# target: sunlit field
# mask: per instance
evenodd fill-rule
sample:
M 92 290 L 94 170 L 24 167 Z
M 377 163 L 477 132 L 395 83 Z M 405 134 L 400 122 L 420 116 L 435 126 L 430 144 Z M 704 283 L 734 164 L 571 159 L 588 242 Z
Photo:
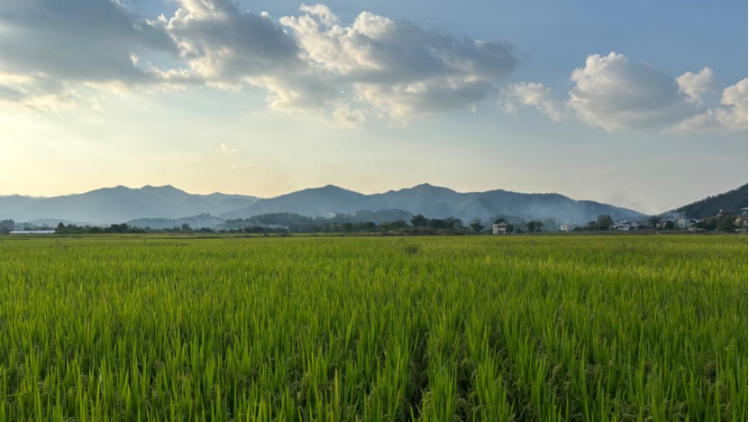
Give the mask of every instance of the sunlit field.
M 112 238 L 0 238 L 0 421 L 511 421 L 745 421 L 747 413 L 747 236 L 651 236 L 562 236 L 382 238 Z

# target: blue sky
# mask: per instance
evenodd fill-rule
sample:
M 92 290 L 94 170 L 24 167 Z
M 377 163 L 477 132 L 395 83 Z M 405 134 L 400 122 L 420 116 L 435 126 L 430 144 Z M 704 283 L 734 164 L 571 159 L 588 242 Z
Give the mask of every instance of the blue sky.
M 115 185 L 171 184 L 195 193 L 219 191 L 268 196 L 330 183 L 369 194 L 427 182 L 464 191 L 502 189 L 525 192 L 558 192 L 577 199 L 592 199 L 649 212 L 663 211 L 747 182 L 747 3 L 739 1 L 712 3 L 691 1 L 627 2 L 599 1 L 330 1 L 318 6 L 289 1 L 175 0 L 171 1 L 123 0 L 120 5 L 107 0 L 11 0 L 0 7 L 0 178 L 0 194 L 56 195 Z

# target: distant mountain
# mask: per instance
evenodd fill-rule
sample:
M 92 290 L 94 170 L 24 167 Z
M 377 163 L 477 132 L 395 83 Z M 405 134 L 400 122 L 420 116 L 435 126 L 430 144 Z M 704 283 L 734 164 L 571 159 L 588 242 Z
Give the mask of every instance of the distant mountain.
M 209 228 L 214 229 L 218 226 L 224 223 L 223 219 L 206 214 L 202 214 L 191 217 L 187 217 L 175 219 L 165 218 L 144 218 L 133 220 L 126 222 L 129 226 L 141 228 L 149 228 L 158 230 L 165 229 L 170 229 L 176 227 L 180 227 L 184 224 L 188 224 L 192 229 Z
M 145 186 L 139 189 L 118 186 L 113 188 L 105 188 L 79 194 L 45 198 L 37 198 L 14 195 L 0 197 L 0 219 L 9 218 L 19 221 L 46 219 L 58 219 L 87 222 L 97 224 L 119 223 L 143 217 L 158 218 L 179 218 L 201 214 L 221 214 L 237 208 L 246 207 L 258 200 L 253 196 L 229 195 L 217 193 L 208 195 L 194 195 L 170 186 Z
M 225 213 L 219 216 L 227 219 L 246 218 L 262 214 L 285 212 L 307 216 L 320 216 L 331 217 L 337 213 L 352 214 L 359 210 L 372 209 L 367 201 L 367 195 L 344 189 L 335 186 L 329 185 L 324 187 L 307 189 L 269 199 L 257 200 L 254 204 Z M 376 207 L 379 209 L 384 207 Z
M 421 214 L 429 218 L 457 217 L 467 222 L 474 218 L 489 220 L 501 215 L 529 219 L 553 218 L 563 223 L 583 223 L 596 219 L 599 214 L 610 214 L 615 220 L 645 218 L 640 212 L 596 202 L 574 200 L 559 194 L 526 194 L 501 190 L 461 193 L 447 188 L 422 184 L 415 187 L 375 194 L 367 195 L 330 185 L 324 187 L 307 189 L 268 199 L 260 199 L 250 196 L 217 193 L 206 195 L 191 194 L 171 186 L 146 186 L 137 189 L 120 186 L 95 190 L 81 194 L 44 198 L 37 198 L 14 195 L 0 197 L 0 219 L 11 218 L 19 222 L 42 219 L 87 222 L 91 224 L 106 224 L 127 222 L 141 227 L 164 228 L 186 223 L 194 227 L 215 227 L 221 219 L 245 219 L 262 214 L 291 213 L 312 217 L 332 217 L 339 213 L 364 218 L 382 218 L 386 215 L 401 218 L 414 214 Z M 199 216 L 193 222 L 187 221 L 189 216 Z M 381 212 L 369 216 L 365 212 Z M 383 209 L 393 211 L 382 214 Z M 214 219 L 203 214 L 219 217 Z
M 517 216 L 527 219 L 540 219 L 551 217 L 561 222 L 582 223 L 596 219 L 599 214 L 609 214 L 615 219 L 636 219 L 646 217 L 640 212 L 591 201 L 577 201 L 558 194 L 527 194 L 498 190 L 483 192 L 460 193 L 447 188 L 423 184 L 414 187 L 378 194 L 366 195 L 330 185 L 320 188 L 307 189 L 273 198 L 259 200 L 251 205 L 220 215 L 227 219 L 248 218 L 256 215 L 281 212 L 288 212 L 308 216 L 332 216 L 338 213 L 353 214 L 360 210 L 398 209 L 413 214 L 421 214 L 430 218 L 458 217 L 467 221 L 474 218 L 491 219 L 499 215 Z
M 728 212 L 736 213 L 743 208 L 747 208 L 748 200 L 746 184 L 738 188 L 715 196 L 711 196 L 696 202 L 683 206 L 670 212 L 686 216 L 690 218 L 700 219 L 718 213 L 721 209 Z

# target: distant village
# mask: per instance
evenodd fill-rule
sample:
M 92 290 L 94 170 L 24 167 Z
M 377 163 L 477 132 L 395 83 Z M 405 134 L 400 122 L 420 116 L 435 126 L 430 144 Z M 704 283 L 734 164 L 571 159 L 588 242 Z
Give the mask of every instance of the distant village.
M 559 232 L 608 231 L 621 231 L 625 232 L 641 230 L 676 230 L 694 233 L 720 230 L 726 232 L 747 233 L 747 208 L 742 208 L 737 215 L 721 209 L 717 214 L 700 219 L 695 219 L 684 216 L 666 218 L 654 216 L 646 220 L 629 220 L 613 221 L 610 216 L 606 215 L 599 216 L 598 220 L 589 222 L 585 225 L 569 224 L 563 224 L 559 226 Z M 504 219 L 498 219 L 493 225 L 492 234 L 497 235 L 515 233 L 519 229 Z M 527 226 L 531 232 L 534 227 Z
M 135 226 L 124 223 L 107 226 L 80 225 L 59 223 L 54 227 L 29 223 L 16 223 L 11 220 L 0 220 L 0 233 L 17 235 L 161 233 L 236 233 L 275 235 L 290 235 L 294 233 L 321 233 L 404 235 L 451 235 L 484 234 L 502 235 L 547 232 L 569 233 L 584 232 L 634 232 L 659 231 L 693 233 L 718 231 L 728 233 L 747 233 L 747 208 L 741 208 L 737 214 L 722 210 L 699 220 L 683 216 L 653 216 L 645 220 L 628 220 L 614 221 L 610 215 L 599 215 L 597 219 L 586 224 L 559 224 L 552 218 L 527 221 L 517 217 L 498 217 L 491 223 L 475 219 L 466 224 L 461 220 L 453 217 L 441 218 L 428 218 L 418 214 L 408 219 L 376 220 L 386 211 L 358 213 L 354 216 L 342 214 L 332 218 L 308 217 L 290 213 L 274 213 L 260 215 L 246 219 L 228 220 L 213 227 L 194 227 L 186 223 L 172 227 L 153 228 L 146 226 Z M 389 217 L 401 215 L 387 211 Z

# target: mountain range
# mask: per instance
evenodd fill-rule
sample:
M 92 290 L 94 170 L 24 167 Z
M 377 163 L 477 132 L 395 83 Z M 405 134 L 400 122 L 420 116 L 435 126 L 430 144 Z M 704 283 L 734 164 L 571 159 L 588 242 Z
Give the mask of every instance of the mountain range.
M 462 193 L 447 188 L 422 184 L 415 187 L 369 195 L 330 185 L 324 187 L 307 189 L 272 198 L 262 199 L 251 196 L 216 193 L 205 195 L 191 194 L 171 186 L 132 188 L 122 186 L 100 189 L 80 194 L 41 198 L 17 195 L 0 196 L 0 219 L 10 218 L 19 221 L 50 220 L 54 219 L 102 224 L 132 222 L 136 225 L 145 225 L 171 227 L 189 217 L 207 214 L 219 219 L 202 216 L 199 220 L 215 226 L 220 220 L 246 218 L 262 214 L 284 212 L 314 217 L 325 217 L 337 214 L 354 214 L 358 211 L 399 210 L 432 218 L 456 217 L 467 221 L 475 218 L 492 219 L 499 215 L 531 219 L 553 218 L 558 221 L 568 223 L 582 223 L 596 219 L 599 214 L 609 214 L 615 219 L 638 219 L 646 217 L 637 211 L 592 201 L 574 200 L 559 194 L 529 194 L 498 190 Z
M 44 219 L 56 219 L 85 222 L 96 224 L 120 223 L 139 218 L 179 218 L 203 214 L 219 215 L 235 209 L 243 208 L 257 201 L 256 197 L 241 195 L 230 195 L 219 193 L 204 195 L 191 194 L 171 186 L 145 186 L 138 189 L 119 186 L 111 188 L 104 188 L 80 194 L 40 198 L 16 195 L 8 196 L 0 196 L 0 219 L 10 218 L 16 221 L 28 221 Z
M 522 217 L 526 219 L 540 219 L 551 217 L 559 221 L 584 222 L 594 219 L 601 214 L 611 214 L 614 219 L 628 219 L 644 217 L 640 212 L 591 201 L 579 201 L 557 194 L 528 194 L 497 190 L 478 192 L 460 193 L 447 188 L 423 184 L 414 187 L 382 193 L 367 195 L 330 185 L 320 188 L 308 189 L 268 199 L 261 199 L 248 206 L 219 215 L 226 219 L 248 218 L 255 215 L 279 212 L 287 212 L 311 216 L 331 216 L 336 213 L 352 214 L 360 210 L 399 209 L 415 214 L 421 214 L 429 218 L 443 218 L 453 216 L 467 221 L 474 218 L 491 219 L 499 215 Z
M 703 199 L 676 209 L 671 212 L 673 214 L 683 215 L 692 218 L 700 219 L 711 215 L 715 215 L 721 210 L 733 213 L 739 212 L 743 208 L 747 208 L 748 201 L 747 190 L 746 184 L 738 188 L 721 194 L 720 194 Z

